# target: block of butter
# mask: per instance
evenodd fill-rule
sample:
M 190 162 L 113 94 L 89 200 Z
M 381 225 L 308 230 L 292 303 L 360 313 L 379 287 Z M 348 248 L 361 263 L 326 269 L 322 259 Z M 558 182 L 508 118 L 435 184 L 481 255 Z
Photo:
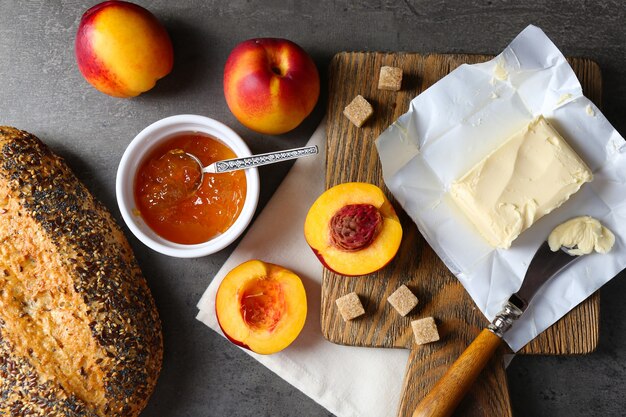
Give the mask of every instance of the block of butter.
M 592 181 L 593 176 L 590 170 L 584 162 L 549 123 L 540 115 L 488 155 L 461 178 L 451 184 L 450 192 L 451 197 L 490 245 L 500 248 L 509 248 L 513 240 L 540 218 L 561 205 L 586 182 Z

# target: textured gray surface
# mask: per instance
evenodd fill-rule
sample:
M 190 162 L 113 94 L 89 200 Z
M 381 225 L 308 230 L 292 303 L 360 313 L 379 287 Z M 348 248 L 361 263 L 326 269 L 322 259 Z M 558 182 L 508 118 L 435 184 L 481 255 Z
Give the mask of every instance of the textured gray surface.
M 144 127 L 162 117 L 182 113 L 196 113 L 215 118 L 233 127 L 256 152 L 303 145 L 323 115 L 326 98 L 323 94 L 314 114 L 297 130 L 277 138 L 258 135 L 241 126 L 228 111 L 222 93 L 222 67 L 230 50 L 240 41 L 251 37 L 272 36 L 290 38 L 310 52 L 321 71 L 324 90 L 329 60 L 338 50 L 497 53 L 530 22 L 543 28 L 566 55 L 594 58 L 603 70 L 605 114 L 622 134 L 626 134 L 626 5 L 622 0 L 585 1 L 581 0 L 525 2 L 507 1 L 376 0 L 358 1 L 344 0 L 315 2 L 234 0 L 230 1 L 138 1 L 163 20 L 173 40 L 176 55 L 174 71 L 150 92 L 132 100 L 110 98 L 96 91 L 83 80 L 74 62 L 73 40 L 81 14 L 96 1 L 0 1 L 0 122 L 34 132 L 68 160 L 75 172 L 120 220 L 114 193 L 114 180 L 118 162 L 130 139 Z M 158 387 L 143 416 L 325 416 L 329 413 L 194 319 L 198 299 L 234 246 L 210 257 L 193 260 L 171 259 L 151 251 L 127 233 L 155 296 L 163 321 L 165 336 L 165 361 Z M 600 343 L 597 353 L 581 357 L 516 357 L 508 372 L 515 416 L 620 416 L 626 414 L 626 309 L 623 298 L 626 293 L 626 280 L 617 277 L 602 290 Z M 277 165 L 261 169 L 262 186 L 261 205 L 265 203 L 288 169 L 287 165 Z

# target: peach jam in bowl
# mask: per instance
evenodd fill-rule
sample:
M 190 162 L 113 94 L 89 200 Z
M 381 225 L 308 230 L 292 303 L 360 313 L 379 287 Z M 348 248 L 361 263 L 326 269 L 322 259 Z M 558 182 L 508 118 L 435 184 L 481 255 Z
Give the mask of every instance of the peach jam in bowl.
M 250 151 L 242 139 L 232 130 L 221 123 L 206 117 L 194 115 L 177 115 L 157 121 L 140 132 L 129 145 L 121 159 L 116 178 L 116 193 L 119 207 L 123 218 L 129 228 L 138 239 L 151 248 L 166 255 L 183 258 L 204 256 L 221 250 L 239 237 L 251 220 L 257 205 L 259 192 L 259 176 L 256 168 L 217 174 L 204 174 L 201 179 L 198 167 L 185 153 L 189 153 L 198 157 L 204 166 L 221 159 L 250 156 Z

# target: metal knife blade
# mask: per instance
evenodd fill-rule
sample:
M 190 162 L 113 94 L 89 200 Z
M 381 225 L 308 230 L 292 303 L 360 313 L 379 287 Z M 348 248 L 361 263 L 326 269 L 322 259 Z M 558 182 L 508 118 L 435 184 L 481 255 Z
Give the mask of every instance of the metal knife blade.
M 539 288 L 551 278 L 572 262 L 580 257 L 571 255 L 563 248 L 555 252 L 550 249 L 548 242 L 544 242 L 539 248 L 533 257 L 521 285 L 520 289 L 509 298 L 509 302 L 512 302 L 515 306 L 524 311 Z
M 511 326 L 514 321 L 525 311 L 533 297 L 542 286 L 551 278 L 580 257 L 568 253 L 567 248 L 562 248 L 555 252 L 551 250 L 546 240 L 537 250 L 530 263 L 519 290 L 511 296 L 505 304 L 502 311 L 500 312 L 488 327 L 492 332 L 501 337 Z

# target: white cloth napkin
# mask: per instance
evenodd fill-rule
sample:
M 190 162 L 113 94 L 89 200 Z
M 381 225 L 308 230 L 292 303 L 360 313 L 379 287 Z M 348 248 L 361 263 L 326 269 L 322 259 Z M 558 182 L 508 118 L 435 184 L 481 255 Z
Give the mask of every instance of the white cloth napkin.
M 308 210 L 316 198 L 324 191 L 325 125 L 323 121 L 309 141 L 308 145 L 318 145 L 322 154 L 315 157 L 299 159 L 233 253 L 217 274 L 198 303 L 199 313 L 196 318 L 223 336 L 215 317 L 215 296 L 222 279 L 231 269 L 250 259 L 257 259 L 281 265 L 293 271 L 302 278 L 307 293 L 308 311 L 307 320 L 302 332 L 293 344 L 281 352 L 266 356 L 244 351 L 338 417 L 392 417 L 396 415 L 409 351 L 402 349 L 361 348 L 336 345 L 325 340 L 322 335 L 320 325 L 320 311 L 322 266 L 306 243 L 303 234 L 303 224 Z

